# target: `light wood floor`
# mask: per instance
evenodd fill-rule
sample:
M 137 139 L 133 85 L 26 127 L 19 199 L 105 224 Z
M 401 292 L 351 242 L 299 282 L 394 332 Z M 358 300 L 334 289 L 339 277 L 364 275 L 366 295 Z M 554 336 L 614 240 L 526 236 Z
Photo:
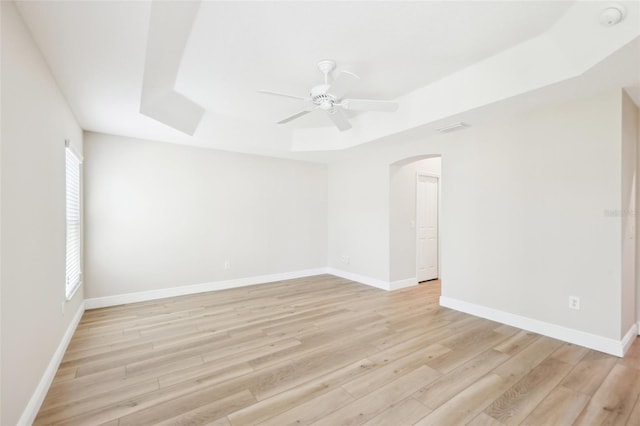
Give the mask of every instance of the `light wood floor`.
M 36 424 L 127 425 L 168 424 L 253 425 L 285 425 L 289 424 L 340 425 L 559 425 L 640 424 L 640 339 L 624 360 L 437 306 L 440 287 L 438 281 L 390 293 L 327 275 L 263 285 L 89 311 L 85 312 L 37 418 Z

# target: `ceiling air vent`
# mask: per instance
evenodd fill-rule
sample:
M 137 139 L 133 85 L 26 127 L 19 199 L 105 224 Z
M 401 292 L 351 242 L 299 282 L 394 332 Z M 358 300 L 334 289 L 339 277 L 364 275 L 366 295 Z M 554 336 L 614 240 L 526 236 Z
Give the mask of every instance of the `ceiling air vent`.
M 463 123 L 464 122 L 459 122 L 450 125 L 435 129 L 439 132 L 442 133 L 448 133 L 464 129 L 469 127 L 469 124 Z

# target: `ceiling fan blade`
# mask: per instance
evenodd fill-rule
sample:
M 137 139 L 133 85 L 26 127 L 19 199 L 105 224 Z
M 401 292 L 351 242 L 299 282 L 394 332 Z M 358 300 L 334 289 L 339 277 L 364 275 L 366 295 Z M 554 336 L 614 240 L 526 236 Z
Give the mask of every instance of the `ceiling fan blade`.
M 344 99 L 340 104 L 340 106 L 347 110 L 370 111 L 391 112 L 395 112 L 398 108 L 398 103 L 396 102 L 379 100 L 353 99 Z
M 260 93 L 284 97 L 301 100 L 309 100 L 309 98 L 297 96 L 295 95 L 284 94 L 282 93 L 264 90 L 259 90 L 258 92 Z
M 314 110 L 304 110 L 306 111 L 302 111 L 290 116 L 276 123 L 279 124 L 284 124 L 291 121 L 303 116 L 309 113 Z
M 352 127 L 349 122 L 344 115 L 340 110 L 341 109 L 336 108 L 331 112 L 327 111 L 328 116 L 340 131 L 344 131 L 349 129 Z
M 339 75 L 333 82 L 327 90 L 327 93 L 334 96 L 336 99 L 340 99 L 343 95 L 347 93 L 350 88 L 360 79 L 357 75 L 347 71 L 342 71 Z

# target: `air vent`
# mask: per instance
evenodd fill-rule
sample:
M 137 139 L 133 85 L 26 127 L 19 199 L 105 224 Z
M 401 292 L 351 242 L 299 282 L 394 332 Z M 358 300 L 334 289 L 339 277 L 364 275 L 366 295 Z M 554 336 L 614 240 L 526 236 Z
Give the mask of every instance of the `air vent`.
M 438 132 L 443 133 L 447 133 L 456 131 L 464 129 L 469 127 L 469 124 L 463 123 L 464 122 L 460 122 L 458 123 L 457 123 L 446 126 L 436 129 Z

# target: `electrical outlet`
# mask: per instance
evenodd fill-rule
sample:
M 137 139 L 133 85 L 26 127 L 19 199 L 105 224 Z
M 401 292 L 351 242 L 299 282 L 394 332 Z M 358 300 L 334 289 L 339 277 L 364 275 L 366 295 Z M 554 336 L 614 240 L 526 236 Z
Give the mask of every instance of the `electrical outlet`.
M 580 308 L 580 298 L 576 296 L 570 296 L 569 299 L 569 307 L 570 309 L 579 310 Z
M 229 260 L 225 260 L 224 264 L 224 268 L 225 270 L 229 270 L 230 268 L 230 262 Z
M 344 254 L 341 258 L 342 262 L 346 264 L 349 264 L 350 262 L 350 257 L 348 256 L 344 256 Z

